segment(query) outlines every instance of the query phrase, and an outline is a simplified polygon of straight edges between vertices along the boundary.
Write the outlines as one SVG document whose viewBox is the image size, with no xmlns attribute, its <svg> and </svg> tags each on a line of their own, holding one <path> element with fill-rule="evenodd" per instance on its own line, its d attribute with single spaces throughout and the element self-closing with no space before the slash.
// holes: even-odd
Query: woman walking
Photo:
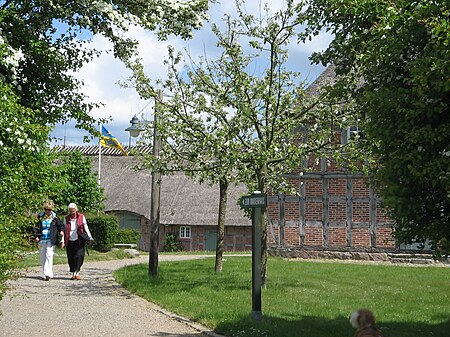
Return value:
<svg viewBox="0 0 450 337">
<path fill-rule="evenodd" d="M 66 249 L 69 267 L 72 274 L 71 279 L 74 280 L 80 280 L 80 270 L 82 265 L 83 265 L 85 253 L 85 241 L 94 241 L 88 227 L 85 216 L 78 212 L 77 204 L 71 203 L 68 206 L 69 214 L 64 218 L 65 232 L 65 239 Z"/>
<path fill-rule="evenodd" d="M 44 212 L 39 213 L 37 225 L 33 229 L 35 239 L 38 243 L 39 252 L 43 275 L 43 280 L 48 281 L 53 277 L 53 265 L 54 249 L 60 240 L 61 248 L 64 248 L 64 234 L 65 228 L 63 223 L 59 219 L 54 211 L 55 206 L 53 200 L 47 200 L 44 204 Z"/>
</svg>

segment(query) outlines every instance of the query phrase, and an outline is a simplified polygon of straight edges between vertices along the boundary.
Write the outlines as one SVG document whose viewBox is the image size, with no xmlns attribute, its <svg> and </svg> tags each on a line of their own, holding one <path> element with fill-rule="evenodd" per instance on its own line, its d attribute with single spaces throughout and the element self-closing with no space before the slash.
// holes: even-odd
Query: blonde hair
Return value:
<svg viewBox="0 0 450 337">
<path fill-rule="evenodd" d="M 43 204 L 43 208 L 45 209 L 49 209 L 54 210 L 55 206 L 54 202 L 52 201 L 54 200 L 49 199 Z"/>
</svg>

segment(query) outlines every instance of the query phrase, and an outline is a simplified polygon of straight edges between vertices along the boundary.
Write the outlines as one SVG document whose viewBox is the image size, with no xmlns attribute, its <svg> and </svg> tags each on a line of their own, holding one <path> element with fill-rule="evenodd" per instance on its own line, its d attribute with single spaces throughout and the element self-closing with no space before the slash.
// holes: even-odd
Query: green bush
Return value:
<svg viewBox="0 0 450 337">
<path fill-rule="evenodd" d="M 115 243 L 122 244 L 137 244 L 140 238 L 140 233 L 138 230 L 134 229 L 119 229 L 117 232 Z"/>
<path fill-rule="evenodd" d="M 94 239 L 93 245 L 93 249 L 102 252 L 106 252 L 111 250 L 114 245 L 116 238 L 118 226 L 118 220 L 116 216 L 111 215 L 107 215 L 103 213 L 97 214 L 85 214 L 88 224 L 89 228 Z"/>
<path fill-rule="evenodd" d="M 17 266 L 17 255 L 15 252 L 17 249 L 17 241 L 19 237 L 17 228 L 14 228 L 14 222 L 12 218 L 8 218 L 0 214 L 0 237 L 2 238 L 0 241 L 0 301 L 3 297 L 3 296 L 7 289 L 6 281 L 12 277 Z"/>
<path fill-rule="evenodd" d="M 163 244 L 163 251 L 166 252 L 178 252 L 183 250 L 183 246 L 181 242 L 178 238 L 176 234 L 172 233 L 168 233 L 165 237 Z"/>
</svg>

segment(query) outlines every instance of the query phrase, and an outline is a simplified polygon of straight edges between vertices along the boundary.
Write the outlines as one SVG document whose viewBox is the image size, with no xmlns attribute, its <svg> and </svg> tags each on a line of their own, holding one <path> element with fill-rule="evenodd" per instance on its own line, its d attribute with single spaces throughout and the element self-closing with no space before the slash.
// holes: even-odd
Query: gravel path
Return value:
<svg viewBox="0 0 450 337">
<path fill-rule="evenodd" d="M 72 281 L 66 265 L 54 265 L 55 278 L 47 282 L 41 280 L 40 268 L 33 268 L 25 272 L 22 277 L 11 283 L 13 289 L 6 294 L 0 304 L 0 336 L 16 337 L 59 336 L 122 336 L 195 337 L 218 336 L 206 328 L 165 311 L 153 304 L 127 291 L 114 281 L 112 271 L 126 265 L 148 262 L 148 256 L 143 256 L 132 259 L 84 263 L 81 272 L 82 280 Z M 159 257 L 160 261 L 203 258 L 203 256 L 164 256 Z"/>
</svg>

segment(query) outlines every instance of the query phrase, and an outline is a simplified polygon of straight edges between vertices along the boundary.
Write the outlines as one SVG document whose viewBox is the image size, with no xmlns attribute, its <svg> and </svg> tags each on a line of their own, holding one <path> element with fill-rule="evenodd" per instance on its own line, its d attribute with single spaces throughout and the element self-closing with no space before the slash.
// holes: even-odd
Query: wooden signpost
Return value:
<svg viewBox="0 0 450 337">
<path fill-rule="evenodd" d="M 241 202 L 241 208 L 252 208 L 252 316 L 254 320 L 262 320 L 261 297 L 261 236 L 263 223 L 262 222 L 262 209 L 267 206 L 267 196 L 257 191 L 251 195 L 242 197 Z"/>
</svg>

